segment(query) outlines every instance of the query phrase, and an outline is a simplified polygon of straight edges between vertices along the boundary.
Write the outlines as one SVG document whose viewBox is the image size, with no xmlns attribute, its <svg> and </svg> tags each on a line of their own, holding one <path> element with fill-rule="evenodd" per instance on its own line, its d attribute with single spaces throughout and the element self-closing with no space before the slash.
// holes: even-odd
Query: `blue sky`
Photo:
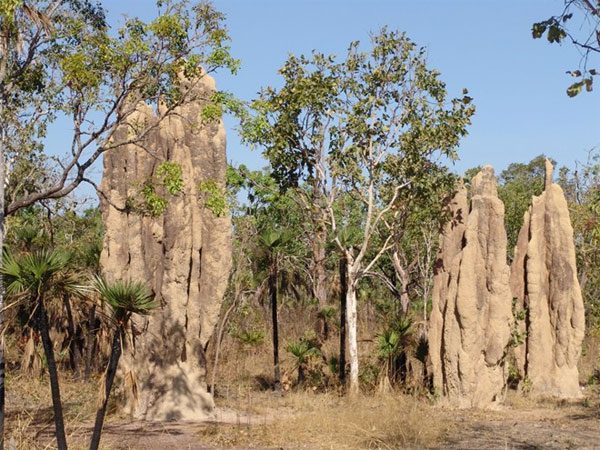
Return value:
<svg viewBox="0 0 600 450">
<path fill-rule="evenodd" d="M 459 172 L 477 165 L 490 163 L 499 171 L 512 162 L 525 162 L 543 152 L 564 165 L 572 166 L 576 160 L 585 160 L 587 150 L 600 144 L 598 121 L 599 92 L 584 94 L 572 99 L 564 94 L 571 78 L 564 71 L 576 68 L 579 62 L 578 51 L 567 43 L 559 46 L 531 38 L 531 24 L 561 11 L 563 0 L 239 0 L 215 0 L 216 7 L 227 15 L 227 22 L 232 38 L 232 53 L 242 60 L 242 69 L 236 77 L 225 75 L 217 76 L 218 86 L 248 100 L 254 98 L 261 86 L 280 84 L 277 72 L 289 53 L 309 53 L 312 49 L 342 55 L 351 40 L 367 41 L 369 32 L 384 26 L 406 32 L 413 41 L 427 48 L 429 65 L 439 70 L 451 96 L 460 96 L 463 87 L 468 88 L 477 108 L 469 134 L 460 145 L 459 160 L 453 169 Z M 102 1 L 109 12 L 109 18 L 116 26 L 124 14 L 148 19 L 155 13 L 154 0 Z M 259 153 L 241 145 L 236 135 L 234 122 L 228 118 L 228 159 L 236 164 L 245 163 L 256 169 L 264 165 Z"/>
</svg>

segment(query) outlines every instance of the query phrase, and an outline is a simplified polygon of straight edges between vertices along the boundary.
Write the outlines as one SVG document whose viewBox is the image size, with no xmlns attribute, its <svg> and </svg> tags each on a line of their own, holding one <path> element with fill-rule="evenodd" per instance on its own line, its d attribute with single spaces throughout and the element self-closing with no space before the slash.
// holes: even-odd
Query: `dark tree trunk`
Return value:
<svg viewBox="0 0 600 450">
<path fill-rule="evenodd" d="M 41 337 L 48 368 L 53 406 L 57 446 L 59 450 L 66 450 L 67 446 L 62 407 L 57 368 L 54 356 L 53 345 L 49 333 L 49 327 L 47 314 L 44 306 L 43 301 L 37 301 L 37 318 L 38 326 Z"/>
<path fill-rule="evenodd" d="M 303 364 L 299 364 L 298 369 L 298 386 L 302 386 L 304 384 L 305 380 L 305 369 Z"/>
<path fill-rule="evenodd" d="M 79 357 L 78 347 L 78 343 L 76 337 L 76 329 L 73 317 L 70 299 L 68 293 L 64 293 L 63 298 L 63 302 L 65 307 L 67 318 L 68 329 L 69 353 L 69 361 L 72 372 L 76 374 L 77 370 Z"/>
<path fill-rule="evenodd" d="M 112 348 L 106 375 L 104 400 L 97 412 L 92 436 L 90 444 L 90 450 L 97 450 L 99 446 L 102 430 L 111 391 L 115 376 L 117 371 L 118 365 L 122 350 L 121 346 L 123 331 L 120 326 L 116 331 L 113 340 Z"/>
<path fill-rule="evenodd" d="M 339 359 L 339 377 L 340 383 L 345 384 L 346 378 L 346 310 L 347 276 L 347 262 L 345 257 L 341 257 L 339 263 L 340 289 L 340 336 Z"/>
<path fill-rule="evenodd" d="M 85 373 L 84 375 L 86 380 L 88 380 L 91 374 L 92 368 L 95 359 L 96 336 L 98 327 L 95 313 L 96 305 L 93 305 L 90 309 L 88 319 L 88 338 L 86 348 Z"/>
<path fill-rule="evenodd" d="M 274 386 L 276 390 L 281 390 L 281 376 L 279 362 L 279 346 L 278 327 L 277 304 L 277 273 L 278 275 L 277 261 L 275 256 L 273 256 L 269 273 L 269 290 L 271 307 L 272 325 L 273 356 L 274 370 Z"/>
</svg>

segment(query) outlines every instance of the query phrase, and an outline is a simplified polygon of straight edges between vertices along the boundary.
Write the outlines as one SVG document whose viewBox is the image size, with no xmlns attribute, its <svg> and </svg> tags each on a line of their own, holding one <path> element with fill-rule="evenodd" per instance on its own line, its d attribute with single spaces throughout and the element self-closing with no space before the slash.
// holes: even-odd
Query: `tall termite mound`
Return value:
<svg viewBox="0 0 600 450">
<path fill-rule="evenodd" d="M 215 89 L 215 81 L 206 74 L 196 79 L 180 79 L 182 93 L 187 100 L 167 114 L 164 104 L 158 117 L 147 104 L 137 104 L 134 113 L 115 132 L 113 142 L 123 144 L 105 154 L 101 204 L 105 230 L 101 261 L 102 271 L 108 280 L 138 280 L 148 282 L 161 305 L 148 317 L 136 318 L 132 335 L 126 347 L 121 371 L 129 390 L 138 392 L 129 405 L 134 416 L 149 420 L 172 419 L 198 419 L 213 407 L 212 399 L 205 389 L 205 348 L 215 325 L 226 286 L 231 262 L 231 220 L 207 207 L 201 186 L 210 186 L 212 193 L 225 191 L 226 143 L 223 123 L 219 120 L 203 121 L 201 112 Z M 146 214 L 130 206 L 142 195 L 149 202 L 156 200 L 151 182 L 162 176 L 156 171 L 165 160 L 175 163 L 181 168 L 183 184 L 175 195 L 170 196 L 162 214 Z M 144 130 L 141 140 L 130 138 L 138 134 Z"/>
<path fill-rule="evenodd" d="M 500 400 L 505 387 L 505 351 L 510 339 L 512 322 L 511 297 L 509 286 L 509 268 L 506 255 L 507 239 L 504 224 L 504 205 L 498 197 L 496 179 L 492 168 L 487 166 L 472 179 L 470 201 L 464 187 L 460 186 L 450 204 L 451 219 L 444 229 L 441 238 L 441 246 L 434 277 L 433 308 L 430 325 L 429 344 L 433 373 L 434 388 L 452 404 L 459 407 L 485 407 Z"/>
<path fill-rule="evenodd" d="M 575 398 L 581 396 L 577 364 L 580 356 L 585 324 L 583 302 L 576 267 L 575 248 L 567 201 L 560 186 L 552 182 L 553 165 L 547 159 L 546 164 L 545 191 L 539 196 L 533 198 L 532 204 L 524 217 L 524 222 L 519 234 L 511 270 L 511 291 L 523 316 L 519 327 L 524 343 L 516 349 L 517 366 L 522 376 L 526 379 L 533 395 L 552 396 L 562 398 Z"/>
</svg>

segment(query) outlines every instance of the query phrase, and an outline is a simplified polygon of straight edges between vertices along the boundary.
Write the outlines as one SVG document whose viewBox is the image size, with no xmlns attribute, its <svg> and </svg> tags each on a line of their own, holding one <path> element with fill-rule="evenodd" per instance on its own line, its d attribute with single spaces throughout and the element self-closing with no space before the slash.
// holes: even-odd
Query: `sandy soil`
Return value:
<svg viewBox="0 0 600 450">
<path fill-rule="evenodd" d="M 523 404 L 504 408 L 496 411 L 474 411 L 431 408 L 431 420 L 445 427 L 437 443 L 425 448 L 486 450 L 491 449 L 600 449 L 600 407 L 588 406 L 586 401 L 573 404 L 549 403 L 529 406 Z M 206 443 L 207 427 L 222 435 L 234 434 L 239 437 L 254 427 L 268 426 L 279 418 L 276 413 L 254 415 L 241 413 L 228 409 L 218 410 L 213 420 L 203 423 L 146 423 L 142 422 L 124 423 L 110 423 L 103 434 L 102 447 L 108 450 L 164 450 L 168 449 L 211 450 L 225 448 L 240 449 L 244 448 L 265 449 L 271 448 L 312 449 L 313 446 L 296 443 L 283 447 L 262 446 L 260 442 L 245 445 L 217 446 Z M 84 447 L 86 429 L 85 425 L 72 438 L 73 448 Z M 402 448 L 383 445 L 369 448 Z M 290 411 L 284 410 L 281 414 L 288 415 Z"/>
<path fill-rule="evenodd" d="M 491 412 L 459 412 L 454 419 L 455 430 L 447 433 L 442 448 L 467 449 L 594 449 L 600 448 L 600 410 L 579 405 L 573 406 L 558 406 L 525 410 L 509 409 Z"/>
</svg>

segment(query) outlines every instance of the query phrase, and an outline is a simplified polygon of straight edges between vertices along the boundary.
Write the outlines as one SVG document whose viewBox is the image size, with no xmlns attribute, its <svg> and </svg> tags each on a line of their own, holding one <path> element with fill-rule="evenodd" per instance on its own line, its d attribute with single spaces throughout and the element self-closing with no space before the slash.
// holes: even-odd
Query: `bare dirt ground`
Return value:
<svg viewBox="0 0 600 450">
<path fill-rule="evenodd" d="M 589 414 L 571 407 L 568 412 L 559 410 L 505 411 L 490 415 L 458 412 L 455 418 L 447 421 L 453 426 L 444 435 L 442 442 L 422 448 L 471 449 L 476 450 L 495 449 L 600 449 L 600 414 Z M 218 448 L 214 446 L 202 443 L 201 436 L 206 429 L 206 425 L 192 424 L 132 424 L 132 425 L 111 425 L 105 432 L 105 444 L 115 449 L 181 449 L 206 450 Z M 301 443 L 290 443 L 288 447 L 262 447 L 261 442 L 230 448 L 315 448 Z M 403 448 L 386 445 L 373 445 L 369 448 Z M 233 425 L 221 424 L 223 434 Z M 244 429 L 231 430 L 232 434 L 244 433 Z"/>
<path fill-rule="evenodd" d="M 100 448 L 108 450 L 152 450 L 281 449 L 334 450 L 419 448 L 442 449 L 600 449 L 600 386 L 586 388 L 585 398 L 573 403 L 534 400 L 510 391 L 504 406 L 496 410 L 458 410 L 441 407 L 424 395 L 414 396 L 397 393 L 367 395 L 351 399 L 335 393 L 289 392 L 282 396 L 268 391 L 248 391 L 231 389 L 216 400 L 218 408 L 210 419 L 201 423 L 173 422 L 150 423 L 130 421 L 113 413 L 108 416 Z M 6 448 L 13 450 L 54 449 L 52 411 L 46 382 L 25 377 L 10 380 L 7 405 L 8 421 Z M 85 382 L 64 383 L 63 398 L 70 450 L 87 449 L 91 431 L 97 394 L 93 383 Z"/>
<path fill-rule="evenodd" d="M 400 398 L 367 397 L 353 401 L 326 395 L 292 394 L 283 398 L 263 393 L 253 399 L 254 404 L 250 409 L 238 403 L 239 410 L 220 408 L 213 418 L 203 423 L 156 423 L 109 421 L 103 435 L 102 448 L 109 450 L 156 450 L 177 449 L 186 450 L 247 449 L 385 449 L 410 448 L 454 449 L 600 449 L 600 399 L 597 394 L 577 402 L 534 401 L 517 397 L 509 398 L 506 406 L 493 411 L 455 410 L 434 406 L 423 400 Z M 72 449 L 84 448 L 92 424 L 83 424 L 71 434 Z M 38 442 L 47 442 L 51 431 L 51 426 L 38 435 Z"/>
<path fill-rule="evenodd" d="M 600 409 L 587 407 L 580 405 L 548 405 L 542 408 L 538 407 L 527 409 L 508 408 L 502 411 L 486 412 L 458 412 L 453 420 L 455 429 L 447 431 L 443 444 L 437 448 L 472 449 L 600 449 Z"/>
</svg>

